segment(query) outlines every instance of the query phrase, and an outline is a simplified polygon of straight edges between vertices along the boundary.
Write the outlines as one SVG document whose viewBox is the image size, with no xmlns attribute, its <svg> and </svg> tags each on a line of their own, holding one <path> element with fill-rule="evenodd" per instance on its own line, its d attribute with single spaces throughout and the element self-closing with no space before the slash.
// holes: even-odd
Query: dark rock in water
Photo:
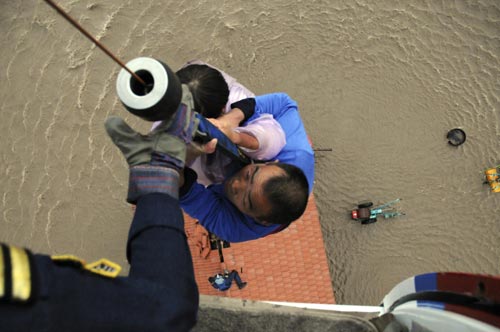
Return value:
<svg viewBox="0 0 500 332">
<path fill-rule="evenodd" d="M 451 130 L 450 130 L 447 135 L 448 143 L 453 146 L 458 146 L 464 143 L 466 139 L 466 135 L 464 131 L 462 129 L 456 128 Z"/>
</svg>

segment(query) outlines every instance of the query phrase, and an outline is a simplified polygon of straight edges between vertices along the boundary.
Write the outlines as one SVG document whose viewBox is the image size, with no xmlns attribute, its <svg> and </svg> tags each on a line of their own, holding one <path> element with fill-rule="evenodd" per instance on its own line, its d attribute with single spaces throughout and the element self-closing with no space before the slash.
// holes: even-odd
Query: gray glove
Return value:
<svg viewBox="0 0 500 332">
<path fill-rule="evenodd" d="M 135 204 L 139 196 L 150 193 L 165 193 L 178 198 L 178 183 L 179 173 L 184 166 L 186 155 L 186 145 L 191 143 L 193 136 L 197 129 L 198 121 L 194 115 L 192 97 L 187 87 L 183 85 L 183 97 L 181 103 L 173 117 L 163 122 L 146 136 L 136 132 L 121 117 L 111 117 L 106 120 L 105 127 L 114 144 L 121 150 L 130 167 L 129 188 L 127 202 Z"/>
</svg>

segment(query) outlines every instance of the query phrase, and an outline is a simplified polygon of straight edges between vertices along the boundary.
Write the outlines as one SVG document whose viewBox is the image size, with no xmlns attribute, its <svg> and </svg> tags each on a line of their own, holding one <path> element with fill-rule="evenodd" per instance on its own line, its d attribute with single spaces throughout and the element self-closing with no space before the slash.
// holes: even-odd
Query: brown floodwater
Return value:
<svg viewBox="0 0 500 332">
<path fill-rule="evenodd" d="M 315 192 L 337 303 L 377 305 L 394 285 L 412 275 L 434 271 L 455 271 L 500 274 L 500 194 L 493 194 L 483 182 L 485 168 L 500 164 L 500 4 L 497 0 L 457 1 L 293 1 L 285 0 L 251 1 L 215 1 L 59 0 L 60 5 L 125 62 L 142 55 L 160 59 L 175 69 L 195 57 L 225 70 L 257 94 L 284 91 L 298 102 L 305 126 L 316 148 L 333 150 L 317 152 Z M 102 123 L 109 114 L 120 115 L 145 132 L 151 126 L 129 115 L 116 98 L 115 83 L 119 67 L 42 1 L 20 0 L 0 3 L 0 136 L 0 197 L 0 241 L 29 247 L 36 251 L 55 254 L 72 253 L 91 261 L 105 256 L 126 266 L 124 247 L 132 212 L 125 200 L 128 175 L 124 160 L 105 134 Z M 368 199 L 381 204 L 396 198 L 403 198 L 396 206 L 407 215 L 364 226 L 350 219 L 349 213 L 357 202 Z M 457 126 L 467 133 L 467 141 L 457 148 L 447 144 L 446 133 Z"/>
</svg>

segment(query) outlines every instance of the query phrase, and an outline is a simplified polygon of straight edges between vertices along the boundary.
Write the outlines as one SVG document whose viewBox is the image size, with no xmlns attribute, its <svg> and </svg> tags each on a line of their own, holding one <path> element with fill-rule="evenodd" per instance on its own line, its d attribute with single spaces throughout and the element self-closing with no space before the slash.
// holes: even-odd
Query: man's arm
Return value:
<svg viewBox="0 0 500 332">
<path fill-rule="evenodd" d="M 218 118 L 219 119 L 223 119 L 234 127 L 236 127 L 247 121 L 252 120 L 263 114 L 271 114 L 275 120 L 279 120 L 281 117 L 290 112 L 298 112 L 298 107 L 296 102 L 285 93 L 272 93 L 251 98 L 244 99 L 234 103 L 231 105 L 232 109 L 231 111 Z"/>
<path fill-rule="evenodd" d="M 314 153 L 304 126 L 297 107 L 297 103 L 284 93 L 274 93 L 256 97 L 255 113 L 252 119 L 262 114 L 272 114 L 274 118 L 278 121 L 285 133 L 286 137 L 286 144 L 280 152 L 275 158 L 281 162 L 291 164 L 301 168 L 307 178 L 309 186 L 309 192 L 311 192 L 314 184 Z"/>
<path fill-rule="evenodd" d="M 298 108 L 297 103 L 286 94 L 284 93 L 272 93 L 242 100 L 232 104 L 232 109 L 239 109 L 241 113 L 245 114 L 244 121 L 252 120 L 263 114 L 271 114 L 277 121 L 284 115 L 291 111 L 298 112 Z"/>
<path fill-rule="evenodd" d="M 142 278 L 168 285 L 186 284 L 190 290 L 186 295 L 192 299 L 193 292 L 196 288 L 191 257 L 184 230 L 184 222 L 181 209 L 177 200 L 168 195 L 160 194 L 149 194 L 140 198 L 137 204 L 133 221 L 129 233 L 127 248 L 127 257 L 131 265 L 129 276 L 133 278 Z M 172 273 L 172 266 L 175 266 L 176 274 Z"/>
<path fill-rule="evenodd" d="M 266 132 L 258 134 L 258 139 L 255 134 L 250 134 L 243 129 L 235 132 L 234 130 L 250 120 L 254 120 L 259 117 L 265 114 L 271 115 L 274 120 L 278 120 L 282 117 L 290 117 L 290 120 L 284 119 L 285 122 L 293 123 L 297 125 L 302 123 L 299 116 L 296 102 L 291 99 L 286 93 L 274 93 L 253 98 L 249 98 L 241 100 L 232 104 L 232 110 L 216 119 L 210 119 L 210 121 L 228 136 L 233 143 L 250 150 L 258 150 L 262 146 L 267 147 L 270 140 L 277 136 L 282 135 L 284 128 L 266 127 Z M 279 147 L 282 148 L 286 140 L 283 138 L 283 144 Z M 266 155 L 266 159 L 273 158 Z"/>
<path fill-rule="evenodd" d="M 256 103 L 255 108 L 255 113 L 252 117 L 252 119 L 256 117 L 260 114 L 272 114 L 275 119 L 279 121 L 280 118 L 287 114 L 291 112 L 298 112 L 298 107 L 296 102 L 292 99 L 285 93 L 272 93 L 256 97 L 255 98 Z"/>
<path fill-rule="evenodd" d="M 130 282 L 134 282 L 145 289 L 156 289 L 156 293 L 164 292 L 165 303 L 156 303 L 163 306 L 163 312 L 157 311 L 168 320 L 159 324 L 165 327 L 188 329 L 195 323 L 198 301 L 198 291 L 194 276 L 192 261 L 184 230 L 184 222 L 178 199 L 178 192 L 180 176 L 185 165 L 186 153 L 186 145 L 190 144 L 197 126 L 197 121 L 194 115 L 191 95 L 186 86 L 182 86 L 183 91 L 182 100 L 175 113 L 170 119 L 166 119 L 147 136 L 141 135 L 134 130 L 121 118 L 111 117 L 106 120 L 105 125 L 107 133 L 122 152 L 129 165 L 129 183 L 127 201 L 137 205 L 133 221 L 130 228 L 127 246 L 127 258 L 131 265 L 129 277 Z"/>
</svg>

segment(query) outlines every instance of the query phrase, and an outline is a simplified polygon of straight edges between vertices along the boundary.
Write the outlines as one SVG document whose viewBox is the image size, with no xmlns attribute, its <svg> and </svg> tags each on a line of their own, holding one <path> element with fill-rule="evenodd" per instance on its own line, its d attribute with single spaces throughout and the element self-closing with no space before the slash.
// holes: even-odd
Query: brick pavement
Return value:
<svg viewBox="0 0 500 332">
<path fill-rule="evenodd" d="M 221 264 L 219 255 L 217 250 L 212 250 L 207 258 L 201 257 L 193 239 L 192 235 L 196 226 L 195 220 L 185 214 L 185 226 L 189 245 L 192 253 L 196 280 L 201 294 L 258 300 L 335 304 L 335 300 L 319 220 L 319 216 L 313 195 L 311 193 L 305 214 L 283 231 L 257 240 L 240 243 L 231 243 L 229 248 L 222 249 L 225 263 Z M 227 291 L 221 292 L 213 288 L 207 280 L 209 276 L 222 272 L 224 268 L 237 270 L 244 281 L 248 282 L 247 286 L 240 291 L 235 284 Z"/>
</svg>

